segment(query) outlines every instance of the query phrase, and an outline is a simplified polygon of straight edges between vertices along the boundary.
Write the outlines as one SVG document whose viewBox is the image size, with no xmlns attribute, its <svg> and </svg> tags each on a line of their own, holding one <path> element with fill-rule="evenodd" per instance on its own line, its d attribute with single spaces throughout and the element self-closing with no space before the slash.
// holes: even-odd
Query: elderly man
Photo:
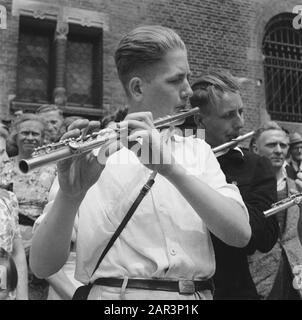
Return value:
<svg viewBox="0 0 302 320">
<path fill-rule="evenodd" d="M 294 269 L 302 265 L 302 247 L 299 238 L 299 232 L 301 235 L 301 215 L 298 207 L 294 206 L 286 210 L 284 210 L 276 214 L 279 224 L 280 232 L 278 241 L 272 250 L 266 254 L 260 254 L 258 251 L 251 259 L 250 264 L 250 268 L 257 286 L 258 291 L 264 299 L 275 300 L 284 300 L 301 299 L 302 295 L 302 289 L 293 285 Z M 295 182 L 287 176 L 286 172 L 285 163 L 289 145 L 289 138 L 286 132 L 279 127 L 275 122 L 269 122 L 255 132 L 255 137 L 254 152 L 260 155 L 267 157 L 271 162 L 274 169 L 277 180 L 278 201 L 288 197 L 292 191 L 296 189 Z"/>
<path fill-rule="evenodd" d="M 65 131 L 63 113 L 61 109 L 55 105 L 48 104 L 44 104 L 39 107 L 36 113 L 40 115 L 47 123 L 48 127 L 48 133 L 45 137 L 44 142 L 46 143 L 50 143 L 59 141 L 62 135 Z"/>
</svg>

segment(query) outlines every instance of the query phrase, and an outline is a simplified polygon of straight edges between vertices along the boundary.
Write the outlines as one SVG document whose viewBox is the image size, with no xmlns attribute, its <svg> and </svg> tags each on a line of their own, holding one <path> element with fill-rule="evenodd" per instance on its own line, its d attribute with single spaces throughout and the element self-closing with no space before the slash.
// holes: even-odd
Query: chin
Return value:
<svg viewBox="0 0 302 320">
<path fill-rule="evenodd" d="M 274 167 L 278 169 L 281 169 L 283 165 L 283 161 L 282 163 L 278 162 L 274 162 L 272 163 L 273 167 Z"/>
</svg>

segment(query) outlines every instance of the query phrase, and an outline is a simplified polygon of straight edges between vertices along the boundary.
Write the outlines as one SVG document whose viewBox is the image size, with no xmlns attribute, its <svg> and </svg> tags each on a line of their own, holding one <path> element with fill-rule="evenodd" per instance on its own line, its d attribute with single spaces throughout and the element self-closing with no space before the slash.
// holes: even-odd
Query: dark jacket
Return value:
<svg viewBox="0 0 302 320">
<path fill-rule="evenodd" d="M 243 155 L 237 150 L 231 150 L 226 154 L 217 158 L 226 177 L 227 182 L 236 184 L 248 209 L 252 234 L 249 244 L 244 248 L 238 248 L 230 246 L 224 243 L 212 234 L 211 235 L 214 247 L 216 262 L 216 271 L 214 277 L 215 289 L 214 299 L 259 299 L 258 295 L 250 273 L 247 256 L 254 253 L 257 249 L 261 252 L 267 252 L 272 249 L 278 238 L 279 227 L 275 216 L 265 218 L 263 212 L 271 207 L 271 204 L 277 201 L 276 180 L 272 167 L 268 159 L 249 152 L 242 149 Z"/>
</svg>

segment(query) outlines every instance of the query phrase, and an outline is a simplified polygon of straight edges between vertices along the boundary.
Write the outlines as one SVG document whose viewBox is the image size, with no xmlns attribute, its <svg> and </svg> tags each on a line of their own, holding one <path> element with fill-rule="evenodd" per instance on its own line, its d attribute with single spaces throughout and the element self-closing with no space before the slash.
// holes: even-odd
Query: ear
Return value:
<svg viewBox="0 0 302 320">
<path fill-rule="evenodd" d="M 205 128 L 203 121 L 203 118 L 201 114 L 199 113 L 198 113 L 194 115 L 194 120 L 197 126 L 197 128 Z"/>
<path fill-rule="evenodd" d="M 134 77 L 130 79 L 128 87 L 129 87 L 129 92 L 131 97 L 137 101 L 140 101 L 142 98 L 143 91 L 142 86 L 143 88 L 143 82 L 141 78 L 139 77 Z"/>
<path fill-rule="evenodd" d="M 259 151 L 256 143 L 254 142 L 251 146 L 252 151 L 256 154 L 259 154 Z"/>
</svg>

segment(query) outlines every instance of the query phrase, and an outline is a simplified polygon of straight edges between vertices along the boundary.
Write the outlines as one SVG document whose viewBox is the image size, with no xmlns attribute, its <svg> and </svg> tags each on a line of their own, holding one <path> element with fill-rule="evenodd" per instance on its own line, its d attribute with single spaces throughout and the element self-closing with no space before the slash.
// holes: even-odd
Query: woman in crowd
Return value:
<svg viewBox="0 0 302 320">
<path fill-rule="evenodd" d="M 27 266 L 24 249 L 22 243 L 19 224 L 18 221 L 18 203 L 15 194 L 9 191 L 12 187 L 12 183 L 8 180 L 0 180 L 0 251 L 0 279 L 0 300 L 7 299 L 20 299 L 24 300 L 28 299 L 27 272 Z M 6 152 L 6 140 L 8 136 L 8 128 L 0 122 L 0 172 L 4 172 L 2 171 L 9 159 Z M 17 276 L 7 274 L 9 270 L 17 272 Z M 19 280 L 17 285 L 16 278 L 19 274 Z M 9 283 L 15 283 L 16 285 L 9 285 Z"/>
<path fill-rule="evenodd" d="M 10 159 L 10 162 L 6 164 L 5 169 L 1 176 L 2 181 L 11 181 L 13 185 L 13 191 L 16 195 L 19 203 L 19 221 L 23 245 L 27 256 L 28 257 L 32 239 L 32 231 L 35 220 L 41 215 L 48 198 L 48 193 L 53 182 L 56 172 L 55 164 L 44 167 L 37 168 L 26 174 L 21 173 L 18 165 L 20 160 L 29 158 L 36 147 L 41 146 L 44 142 L 44 137 L 47 126 L 43 119 L 38 115 L 27 113 L 17 118 L 13 125 L 11 137 L 18 147 L 18 155 Z M 34 283 L 39 282 L 38 287 L 41 286 L 41 282 L 34 278 L 29 278 L 30 292 L 30 298 L 36 299 L 40 299 L 42 296 L 35 296 L 34 292 L 42 291 L 40 289 L 31 291 L 31 286 L 35 287 Z M 43 297 L 46 298 L 45 285 L 42 285 Z M 31 298 L 31 293 L 33 294 Z"/>
</svg>

